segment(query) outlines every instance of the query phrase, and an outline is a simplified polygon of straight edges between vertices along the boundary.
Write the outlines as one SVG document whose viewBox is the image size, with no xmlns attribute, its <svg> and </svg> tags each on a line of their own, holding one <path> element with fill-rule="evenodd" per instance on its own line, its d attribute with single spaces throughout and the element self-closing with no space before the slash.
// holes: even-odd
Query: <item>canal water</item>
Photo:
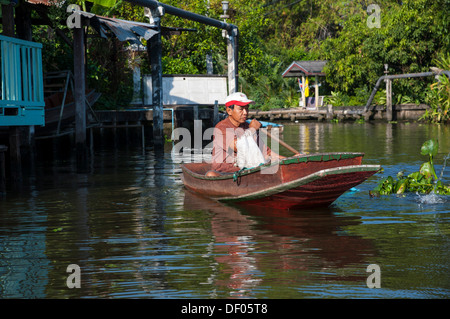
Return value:
<svg viewBox="0 0 450 319">
<path fill-rule="evenodd" d="M 286 124 L 282 137 L 289 144 L 303 152 L 365 152 L 364 164 L 381 164 L 385 170 L 344 194 L 328 208 L 284 211 L 261 209 L 246 209 L 220 204 L 187 191 L 180 180 L 180 166 L 171 156 L 172 143 L 166 143 L 164 151 L 155 151 L 150 144 L 143 149 L 138 134 L 133 142 L 112 142 L 96 136 L 94 140 L 93 156 L 86 172 L 77 172 L 75 159 L 68 151 L 70 144 L 65 141 L 44 150 L 19 187 L 9 188 L 0 203 L 0 298 L 187 298 L 225 299 L 229 298 L 286 299 L 331 298 L 422 298 L 441 299 L 450 297 L 450 198 L 412 194 L 371 198 L 369 193 L 384 176 L 417 171 L 427 157 L 420 155 L 420 146 L 429 138 L 439 139 L 439 152 L 435 159 L 437 173 L 446 184 L 450 184 L 450 167 L 443 170 L 444 158 L 450 153 L 450 127 L 442 125 L 420 125 L 415 123 L 375 124 L 302 122 Z M 69 288 L 68 284 L 76 283 L 79 277 L 81 288 Z M 379 283 L 379 288 L 369 288 L 368 283 Z M 290 156 L 289 152 L 280 147 L 281 155 Z M 374 272 L 368 272 L 368 267 L 380 267 Z"/>
</svg>

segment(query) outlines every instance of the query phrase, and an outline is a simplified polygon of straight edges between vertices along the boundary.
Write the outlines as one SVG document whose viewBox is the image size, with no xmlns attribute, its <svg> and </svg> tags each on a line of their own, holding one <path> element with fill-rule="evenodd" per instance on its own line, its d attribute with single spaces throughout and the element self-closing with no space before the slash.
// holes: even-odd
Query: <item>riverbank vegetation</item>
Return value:
<svg viewBox="0 0 450 319">
<path fill-rule="evenodd" d="M 293 61 L 306 60 L 327 60 L 325 80 L 321 78 L 320 94 L 329 96 L 327 102 L 336 105 L 352 106 L 365 104 L 378 78 L 384 74 L 386 64 L 390 74 L 428 72 L 432 66 L 449 69 L 450 35 L 450 0 L 377 0 L 375 6 L 369 7 L 373 1 L 319 0 L 266 0 L 260 1 L 230 0 L 227 21 L 239 26 L 239 89 L 245 92 L 256 101 L 255 107 L 266 109 L 298 106 L 299 96 L 297 79 L 280 77 L 282 73 Z M 206 56 L 211 54 L 216 74 L 226 74 L 226 41 L 222 35 L 222 30 L 170 15 L 164 15 L 161 25 L 171 27 L 196 28 L 197 32 L 187 32 L 163 38 L 163 70 L 165 74 L 206 74 Z M 115 40 L 88 39 L 88 74 L 91 86 L 97 86 L 104 94 L 99 106 L 105 107 L 125 104 L 131 99 L 132 83 L 131 65 L 137 58 L 141 60 L 141 74 L 150 73 L 145 51 L 131 56 L 126 44 Z M 434 77 L 393 80 L 394 103 L 429 103 L 431 110 L 424 116 L 424 120 L 439 122 L 448 120 L 448 78 L 440 75 L 438 83 Z M 95 0 L 95 3 L 77 0 L 88 11 L 123 19 L 148 22 L 142 7 L 122 1 Z M 70 67 L 70 48 L 53 33 L 43 39 L 47 57 L 44 62 L 47 69 Z M 221 20 L 222 4 L 220 0 L 164 0 L 166 4 Z M 53 8 L 53 16 L 67 17 L 64 6 L 59 9 Z M 375 103 L 383 104 L 385 96 L 381 90 L 374 99 Z M 49 34 L 47 29 L 40 28 L 35 34 Z M 57 27 L 68 29 L 63 24 Z"/>
</svg>

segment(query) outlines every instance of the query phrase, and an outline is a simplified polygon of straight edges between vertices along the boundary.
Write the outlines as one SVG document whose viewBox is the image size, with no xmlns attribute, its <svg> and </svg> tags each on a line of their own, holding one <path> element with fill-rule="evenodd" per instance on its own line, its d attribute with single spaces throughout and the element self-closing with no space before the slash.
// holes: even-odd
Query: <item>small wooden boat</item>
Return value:
<svg viewBox="0 0 450 319">
<path fill-rule="evenodd" d="M 45 99 L 45 125 L 48 126 L 55 124 L 55 125 L 59 122 L 64 122 L 73 120 L 75 117 L 75 104 L 73 96 L 71 91 L 68 91 L 66 95 L 64 101 L 64 92 L 60 92 L 53 94 Z M 86 89 L 86 99 L 87 103 L 91 106 L 98 100 L 101 94 L 92 89 Z"/>
<path fill-rule="evenodd" d="M 221 202 L 234 203 L 245 205 L 253 205 L 283 209 L 310 207 L 328 206 L 344 193 L 356 185 L 360 184 L 380 170 L 380 165 L 362 165 L 363 153 L 320 153 L 289 157 L 275 163 L 271 163 L 253 168 L 241 170 L 237 172 L 216 177 L 209 177 L 204 175 L 211 167 L 211 163 L 186 163 L 181 165 L 182 171 L 182 180 L 186 188 L 190 189 L 198 193 Z"/>
<path fill-rule="evenodd" d="M 55 128 L 58 134 L 63 125 L 64 126 L 69 125 L 74 122 L 76 112 L 75 99 L 72 92 L 74 89 L 74 82 L 72 72 L 64 69 L 63 71 L 47 72 L 44 77 L 44 90 L 45 112 L 45 126 L 36 128 L 37 135 L 46 134 L 55 130 Z M 99 98 L 102 95 L 93 89 L 86 88 L 85 95 L 86 104 L 90 111 L 94 113 L 92 106 Z"/>
<path fill-rule="evenodd" d="M 70 90 L 66 96 L 65 101 L 63 92 L 56 93 L 45 99 L 45 126 L 36 126 L 35 130 L 37 139 L 46 138 L 58 135 L 67 128 L 72 128 L 75 120 L 76 108 L 74 100 Z M 87 116 L 92 114 L 94 118 L 97 118 L 91 106 L 97 101 L 101 94 L 93 90 L 86 90 L 86 104 L 89 105 L 89 110 L 92 112 L 87 111 Z M 90 117 L 86 118 L 90 120 Z"/>
</svg>

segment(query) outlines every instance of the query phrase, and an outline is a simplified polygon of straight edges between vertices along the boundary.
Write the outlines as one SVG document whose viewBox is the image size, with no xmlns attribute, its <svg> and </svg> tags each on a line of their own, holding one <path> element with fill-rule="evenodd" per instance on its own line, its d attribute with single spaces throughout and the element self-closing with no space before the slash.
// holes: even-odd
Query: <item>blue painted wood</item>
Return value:
<svg viewBox="0 0 450 319">
<path fill-rule="evenodd" d="M 45 125 L 45 106 L 43 86 L 42 51 L 42 44 L 0 35 L 0 65 L 2 76 L 1 75 L 0 98 L 0 126 Z"/>
</svg>

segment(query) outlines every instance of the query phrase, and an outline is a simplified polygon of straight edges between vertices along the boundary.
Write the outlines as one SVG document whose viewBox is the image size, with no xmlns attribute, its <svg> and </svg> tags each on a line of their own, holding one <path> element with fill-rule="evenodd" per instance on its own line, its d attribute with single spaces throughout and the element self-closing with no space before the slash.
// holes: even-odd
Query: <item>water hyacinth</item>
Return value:
<svg viewBox="0 0 450 319">
<path fill-rule="evenodd" d="M 438 195 L 450 195 L 450 186 L 446 186 L 436 175 L 434 167 L 433 160 L 437 153 L 438 149 L 438 143 L 434 140 L 428 140 L 421 146 L 421 155 L 429 155 L 429 160 L 421 165 L 419 171 L 410 174 L 405 177 L 404 172 L 399 172 L 397 175 L 397 180 L 390 176 L 387 177 L 380 181 L 378 185 L 370 192 L 370 196 L 375 196 L 395 194 L 402 194 L 406 192 L 414 192 L 420 194 L 429 194 L 433 192 Z"/>
</svg>

